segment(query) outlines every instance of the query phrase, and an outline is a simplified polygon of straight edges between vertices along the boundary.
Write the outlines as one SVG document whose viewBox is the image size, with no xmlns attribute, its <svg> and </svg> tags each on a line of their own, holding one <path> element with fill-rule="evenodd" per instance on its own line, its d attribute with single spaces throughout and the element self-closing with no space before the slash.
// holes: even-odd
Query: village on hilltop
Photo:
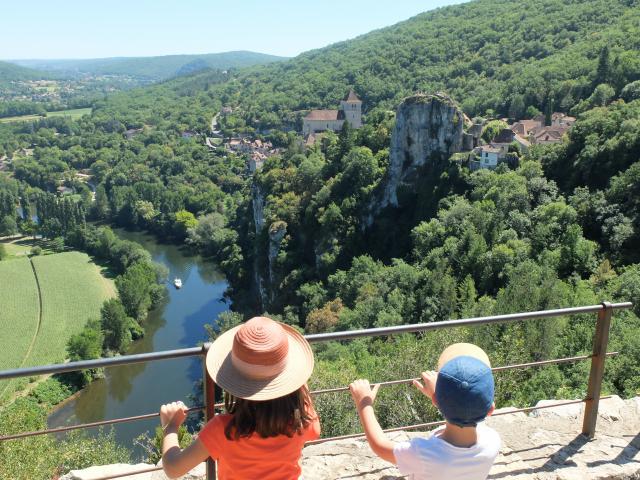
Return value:
<svg viewBox="0 0 640 480">
<path fill-rule="evenodd" d="M 550 117 L 550 125 L 546 125 L 548 119 L 542 113 L 531 119 L 525 119 L 510 123 L 508 118 L 500 118 L 509 126 L 500 131 L 490 142 L 485 142 L 481 137 L 488 120 L 481 119 L 472 121 L 465 115 L 466 130 L 465 134 L 464 151 L 469 152 L 468 161 L 469 168 L 473 170 L 483 168 L 494 169 L 498 164 L 509 160 L 509 154 L 516 150 L 525 154 L 532 145 L 541 145 L 561 142 L 564 136 L 577 119 L 561 112 L 554 112 Z M 339 103 L 338 109 L 315 109 L 308 112 L 302 119 L 302 133 L 306 146 L 312 146 L 320 139 L 323 133 L 328 131 L 339 132 L 347 121 L 354 130 L 362 127 L 362 112 L 363 102 L 352 88 Z M 213 119 L 211 133 L 205 140 L 205 144 L 212 150 L 223 149 L 227 151 L 248 156 L 248 170 L 251 174 L 260 169 L 268 157 L 282 152 L 277 148 L 269 141 L 253 138 L 249 135 L 224 136 L 221 130 L 216 129 L 216 118 L 220 115 L 224 116 L 233 114 L 233 108 L 225 105 Z M 126 132 L 127 136 L 138 132 L 133 130 Z M 184 132 L 185 137 L 191 133 Z"/>
<path fill-rule="evenodd" d="M 551 125 L 545 125 L 546 117 L 542 114 L 536 116 L 532 119 L 522 120 L 509 124 L 509 119 L 504 118 L 500 119 L 509 125 L 503 129 L 487 144 L 479 145 L 479 136 L 482 131 L 483 123 L 473 125 L 471 130 L 476 129 L 478 141 L 471 152 L 469 165 L 472 170 L 480 168 L 495 168 L 501 162 L 506 160 L 511 147 L 515 144 L 522 153 L 526 153 L 532 145 L 542 145 L 562 142 L 563 137 L 575 122 L 575 118 L 561 112 L 554 112 L 551 116 Z"/>
</svg>

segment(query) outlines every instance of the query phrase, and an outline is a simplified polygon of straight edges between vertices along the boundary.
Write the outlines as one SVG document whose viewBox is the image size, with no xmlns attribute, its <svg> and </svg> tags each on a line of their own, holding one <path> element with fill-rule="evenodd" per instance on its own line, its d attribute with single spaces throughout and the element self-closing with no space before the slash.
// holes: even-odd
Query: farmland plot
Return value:
<svg viewBox="0 0 640 480">
<path fill-rule="evenodd" d="M 115 290 L 112 282 L 101 275 L 99 269 L 86 254 L 78 252 L 67 252 L 33 258 L 41 290 L 43 307 L 42 325 L 31 354 L 27 363 L 33 365 L 58 362 L 66 358 L 66 343 L 71 336 L 80 332 L 90 318 L 99 318 L 102 304 L 104 300 L 115 295 Z"/>
</svg>

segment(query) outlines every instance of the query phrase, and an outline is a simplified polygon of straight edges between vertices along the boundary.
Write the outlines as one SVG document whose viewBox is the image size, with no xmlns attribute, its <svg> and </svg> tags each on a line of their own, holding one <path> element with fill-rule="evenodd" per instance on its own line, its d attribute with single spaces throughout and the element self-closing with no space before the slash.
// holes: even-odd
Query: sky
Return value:
<svg viewBox="0 0 640 480">
<path fill-rule="evenodd" d="M 247 50 L 284 56 L 294 56 L 302 52 L 354 37 L 402 21 L 422 12 L 464 0 L 319 0 L 315 2 L 296 0 L 239 0 L 233 1 L 203 0 L 0 0 L 0 59 L 35 59 L 96 58 L 120 56 L 150 56 L 176 54 L 214 53 L 236 50 Z"/>
</svg>

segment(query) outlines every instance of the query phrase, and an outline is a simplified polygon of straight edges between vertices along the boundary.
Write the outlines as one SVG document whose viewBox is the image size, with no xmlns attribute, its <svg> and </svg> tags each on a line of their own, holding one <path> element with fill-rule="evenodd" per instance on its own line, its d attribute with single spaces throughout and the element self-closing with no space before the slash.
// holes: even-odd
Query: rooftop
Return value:
<svg viewBox="0 0 640 480">
<path fill-rule="evenodd" d="M 341 110 L 311 110 L 305 117 L 306 121 L 307 120 L 332 121 L 344 119 L 344 112 Z"/>
<path fill-rule="evenodd" d="M 351 89 L 348 94 L 344 97 L 343 101 L 350 102 L 362 102 L 355 92 Z"/>
</svg>

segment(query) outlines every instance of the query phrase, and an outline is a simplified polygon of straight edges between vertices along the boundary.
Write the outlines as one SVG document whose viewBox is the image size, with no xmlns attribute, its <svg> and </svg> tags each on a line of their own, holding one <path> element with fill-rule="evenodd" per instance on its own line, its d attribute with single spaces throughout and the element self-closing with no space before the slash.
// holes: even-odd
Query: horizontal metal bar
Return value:
<svg viewBox="0 0 640 480">
<path fill-rule="evenodd" d="M 529 407 L 491 414 L 493 416 L 497 416 L 508 415 L 523 412 L 529 412 L 533 411 L 586 402 L 586 399 L 581 399 L 554 403 L 554 404 L 536 407 Z M 419 429 L 446 424 L 444 420 L 425 423 L 412 425 L 408 426 L 396 427 L 382 430 L 386 433 L 398 431 Z M 353 434 L 324 438 L 304 443 L 307 446 L 325 443 L 331 441 L 355 438 L 364 437 L 366 433 L 356 433 L 358 434 Z M 600 397 L 600 400 L 611 398 L 611 394 L 606 396 Z"/>
<path fill-rule="evenodd" d="M 79 429 L 96 427 L 100 426 L 116 424 L 152 418 L 159 416 L 159 412 L 141 415 L 112 419 L 90 423 L 73 425 L 37 431 L 28 432 L 0 437 L 0 442 L 3 441 L 39 435 L 64 432 Z M 491 369 L 495 372 L 503 371 L 512 369 L 542 366 L 553 364 L 558 364 L 590 359 L 592 355 L 582 355 L 584 356 L 568 357 L 558 359 L 496 367 Z M 349 391 L 349 386 L 311 391 L 311 395 L 317 395 L 331 393 Z M 420 380 L 420 378 L 405 379 L 374 383 L 383 386 L 402 384 L 410 384 L 415 380 Z M 203 410 L 205 406 L 197 406 L 189 408 L 188 412 Z M 224 403 L 216 403 L 213 407 L 218 408 L 224 407 Z M 608 352 L 606 356 L 614 356 L 619 354 L 619 352 Z"/>
<path fill-rule="evenodd" d="M 404 333 L 419 332 L 447 328 L 526 320 L 596 312 L 602 309 L 602 305 L 589 306 L 492 316 L 447 321 L 405 325 L 320 334 L 306 335 L 305 338 L 311 343 L 345 340 L 356 338 L 389 335 Z M 203 355 L 206 350 L 204 346 L 190 348 L 115 357 L 111 358 L 80 361 L 61 364 L 31 367 L 0 371 L 0 380 L 20 377 L 62 373 L 86 369 L 109 367 L 137 363 L 166 359 Z M 630 302 L 611 304 L 613 309 L 628 309 L 634 305 Z"/>
<path fill-rule="evenodd" d="M 368 337 L 418 332 L 448 328 L 520 321 L 524 320 L 554 317 L 569 315 L 597 312 L 605 308 L 601 305 L 588 306 L 509 314 L 474 318 L 417 324 L 413 324 L 347 331 L 308 335 L 304 337 L 311 343 L 346 340 L 363 337 Z M 630 302 L 612 304 L 612 309 L 627 309 L 634 305 Z"/>
<path fill-rule="evenodd" d="M 153 472 L 162 470 L 164 468 L 161 466 L 157 466 L 155 467 L 150 467 L 146 469 L 142 469 L 140 470 L 127 472 L 114 475 L 105 476 L 101 477 L 92 477 L 92 480 L 109 480 L 131 476 L 147 473 L 151 473 Z"/>
<path fill-rule="evenodd" d="M 566 363 L 590 359 L 593 355 L 583 355 L 585 356 L 568 357 L 543 361 L 518 364 L 492 368 L 492 372 L 499 372 L 513 369 L 535 367 L 556 364 Z M 400 384 L 410 384 L 415 380 L 420 380 L 420 378 L 417 377 L 413 378 L 381 382 L 373 382 L 371 384 L 385 386 Z M 340 392 L 349 390 L 349 386 L 345 387 L 339 387 L 312 391 L 311 395 L 317 395 L 329 393 Z M 609 352 L 605 355 L 608 357 L 618 355 L 620 352 Z"/>
<path fill-rule="evenodd" d="M 92 360 L 88 360 L 49 365 L 43 366 L 31 367 L 0 371 L 0 380 L 29 376 L 53 374 L 89 369 L 117 366 L 138 363 L 167 359 L 198 356 L 203 354 L 203 347 L 194 347 L 190 348 L 162 351 L 131 355 L 126 355 L 109 358 L 103 358 Z"/>
<path fill-rule="evenodd" d="M 42 430 L 21 433 L 3 436 L 0 436 L 0 442 L 10 440 L 40 435 L 64 432 L 75 430 L 129 422 L 154 418 L 159 416 L 159 412 L 157 413 L 146 414 L 140 415 L 106 420 L 82 424 L 71 425 Z M 196 406 L 188 409 L 186 413 L 191 413 L 195 411 L 199 411 L 203 409 L 203 406 Z"/>
</svg>

